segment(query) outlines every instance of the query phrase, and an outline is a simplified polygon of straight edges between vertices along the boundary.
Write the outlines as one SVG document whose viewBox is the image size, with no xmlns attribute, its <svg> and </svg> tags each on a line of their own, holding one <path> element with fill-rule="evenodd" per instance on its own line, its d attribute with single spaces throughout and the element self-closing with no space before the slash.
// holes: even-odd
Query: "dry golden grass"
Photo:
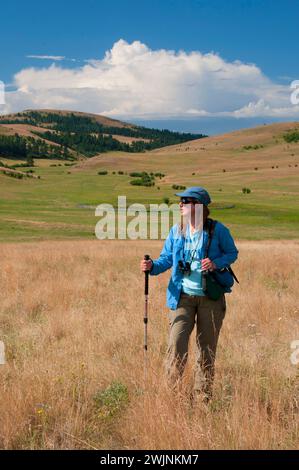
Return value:
<svg viewBox="0 0 299 470">
<path fill-rule="evenodd" d="M 200 406 L 192 410 L 186 395 L 192 383 L 192 365 L 194 358 L 194 336 L 182 394 L 174 396 L 166 388 L 163 376 L 163 362 L 167 341 L 168 326 L 165 293 L 169 273 L 150 279 L 149 363 L 146 387 L 144 382 L 143 333 L 143 277 L 139 271 L 139 260 L 146 251 L 157 257 L 162 242 L 90 241 L 49 242 L 19 244 L 9 243 L 0 245 L 1 273 L 0 338 L 6 345 L 6 365 L 0 365 L 0 447 L 19 449 L 89 448 L 176 449 L 245 449 L 277 448 L 292 449 L 298 447 L 299 385 L 298 367 L 290 363 L 290 341 L 299 339 L 298 316 L 298 296 L 299 282 L 297 272 L 299 261 L 298 241 L 236 242 L 241 253 L 234 267 L 241 282 L 227 298 L 227 312 L 219 344 L 214 399 L 207 409 Z M 114 380 L 128 387 L 129 401 L 110 416 L 112 402 L 100 407 L 94 399 L 95 394 L 111 385 Z"/>
</svg>

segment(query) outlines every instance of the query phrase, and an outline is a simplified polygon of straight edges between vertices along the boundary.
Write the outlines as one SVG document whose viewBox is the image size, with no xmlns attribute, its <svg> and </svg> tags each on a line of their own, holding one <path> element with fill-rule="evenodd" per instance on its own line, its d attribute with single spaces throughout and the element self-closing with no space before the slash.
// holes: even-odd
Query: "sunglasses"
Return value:
<svg viewBox="0 0 299 470">
<path fill-rule="evenodd" d="M 191 204 L 195 205 L 197 204 L 201 204 L 201 202 L 195 199 L 191 199 L 186 197 L 182 197 L 180 200 L 181 203 L 184 204 Z"/>
</svg>

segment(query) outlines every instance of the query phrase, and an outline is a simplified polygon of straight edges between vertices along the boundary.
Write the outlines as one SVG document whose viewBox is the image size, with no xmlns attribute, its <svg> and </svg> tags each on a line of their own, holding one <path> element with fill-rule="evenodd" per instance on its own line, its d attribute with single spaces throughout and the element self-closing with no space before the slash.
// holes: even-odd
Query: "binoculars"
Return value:
<svg viewBox="0 0 299 470">
<path fill-rule="evenodd" d="M 185 263 L 181 260 L 179 260 L 178 263 L 178 267 L 180 272 L 184 274 L 190 275 L 191 271 L 191 266 L 189 262 L 185 262 Z"/>
</svg>

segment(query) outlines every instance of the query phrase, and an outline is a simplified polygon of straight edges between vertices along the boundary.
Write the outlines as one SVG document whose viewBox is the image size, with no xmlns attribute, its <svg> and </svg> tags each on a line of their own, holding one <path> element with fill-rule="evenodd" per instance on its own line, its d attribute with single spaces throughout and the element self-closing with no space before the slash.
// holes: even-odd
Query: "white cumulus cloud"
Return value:
<svg viewBox="0 0 299 470">
<path fill-rule="evenodd" d="M 299 116 L 299 107 L 290 104 L 291 87 L 273 82 L 256 65 L 244 63 L 238 60 L 231 62 L 225 60 L 215 53 L 203 54 L 199 51 L 186 52 L 161 49 L 153 50 L 139 41 L 129 43 L 121 39 L 100 59 L 89 59 L 80 67 L 67 68 L 56 63 L 60 56 L 52 57 L 54 62 L 47 67 L 32 67 L 21 70 L 14 76 L 15 91 L 6 92 L 6 104 L 2 112 L 14 112 L 29 108 L 60 108 L 97 113 L 117 117 L 130 118 L 203 117 L 208 116 L 257 117 L 261 116 L 274 117 Z"/>
</svg>

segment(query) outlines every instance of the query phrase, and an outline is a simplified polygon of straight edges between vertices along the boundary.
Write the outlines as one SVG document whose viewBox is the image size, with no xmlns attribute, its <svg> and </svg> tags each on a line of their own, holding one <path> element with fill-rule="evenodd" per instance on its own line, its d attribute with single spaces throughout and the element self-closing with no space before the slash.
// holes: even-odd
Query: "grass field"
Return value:
<svg viewBox="0 0 299 470">
<path fill-rule="evenodd" d="M 227 297 L 227 311 L 220 338 L 216 367 L 215 394 L 210 406 L 191 408 L 186 395 L 191 385 L 194 359 L 194 335 L 191 339 L 191 354 L 186 372 L 183 393 L 173 396 L 164 384 L 163 363 L 167 342 L 168 326 L 165 292 L 169 273 L 150 279 L 148 377 L 146 388 L 144 381 L 143 356 L 143 277 L 139 271 L 139 261 L 146 251 L 156 258 L 162 245 L 161 241 L 43 241 L 39 243 L 0 243 L 1 272 L 0 339 L 6 345 L 6 365 L 0 365 L 0 447 L 14 449 L 213 449 L 297 449 L 299 444 L 299 368 L 290 361 L 291 341 L 299 339 L 297 292 L 299 288 L 298 270 L 299 258 L 298 241 L 236 241 L 240 254 L 234 268 L 241 283 Z"/>
<path fill-rule="evenodd" d="M 100 155 L 80 162 L 74 167 L 63 166 L 50 167 L 58 161 L 36 160 L 35 174 L 42 178 L 17 180 L 0 172 L 0 241 L 32 241 L 50 239 L 72 239 L 83 238 L 91 240 L 95 238 L 94 230 L 97 220 L 93 209 L 102 202 L 117 204 L 117 195 L 126 195 L 128 204 L 138 201 L 145 204 L 162 202 L 164 197 L 169 197 L 171 202 L 177 200 L 171 185 L 201 185 L 208 189 L 213 200 L 211 216 L 224 222 L 239 239 L 297 239 L 299 231 L 299 143 L 287 144 L 282 137 L 285 132 L 299 127 L 299 123 L 283 123 L 240 131 L 140 154 L 112 153 Z M 155 187 L 138 187 L 130 185 L 131 171 L 163 172 L 166 176 L 161 179 L 157 178 Z M 98 170 L 108 170 L 108 175 L 98 176 Z M 251 194 L 242 194 L 243 187 L 250 188 Z M 243 149 L 250 146 L 261 145 L 258 149 Z M 4 163 L 12 162 L 1 157 Z M 128 174 L 119 175 L 118 170 Z"/>
<path fill-rule="evenodd" d="M 0 172 L 0 286 L 2 294 L 0 309 L 0 339 L 5 345 L 6 364 L 0 366 L 0 449 L 297 449 L 299 445 L 299 369 L 291 361 L 291 342 L 299 339 L 298 311 L 299 215 L 299 144 L 286 144 L 282 135 L 290 129 L 298 129 L 299 123 L 284 123 L 241 131 L 139 154 L 110 153 L 79 161 L 75 166 L 65 166 L 62 161 L 36 160 L 35 174 L 41 178 L 13 178 Z M 169 273 L 150 279 L 148 375 L 144 383 L 143 333 L 143 276 L 139 271 L 139 261 L 146 252 L 157 258 L 162 246 L 162 241 L 95 240 L 95 206 L 104 202 L 116 205 L 118 196 L 125 195 L 128 203 L 161 203 L 166 196 L 175 203 L 173 184 L 205 186 L 212 197 L 211 217 L 218 219 L 230 228 L 239 250 L 239 259 L 233 266 L 240 283 L 227 298 L 227 310 L 218 349 L 214 398 L 207 408 L 202 405 L 192 408 L 189 401 L 195 350 L 192 336 L 190 356 L 181 393 L 174 396 L 166 387 L 163 370 L 168 334 L 168 321 L 165 294 Z M 166 175 L 152 187 L 131 186 L 129 173 L 134 171 L 160 172 Z M 3 163 L 12 164 L 18 161 L 0 157 Z M 108 175 L 98 175 L 99 170 L 108 170 Z M 249 194 L 242 194 L 243 187 L 251 189 Z"/>
</svg>

